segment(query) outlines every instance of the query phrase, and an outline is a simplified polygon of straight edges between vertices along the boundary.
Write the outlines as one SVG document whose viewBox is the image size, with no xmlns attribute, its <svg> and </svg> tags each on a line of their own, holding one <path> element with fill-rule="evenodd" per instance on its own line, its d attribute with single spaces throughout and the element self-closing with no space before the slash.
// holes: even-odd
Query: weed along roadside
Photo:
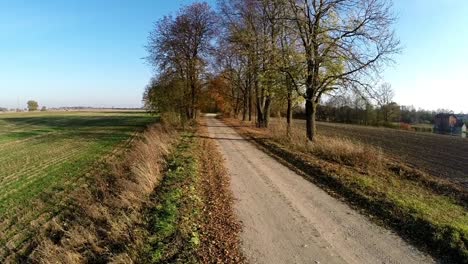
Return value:
<svg viewBox="0 0 468 264">
<path fill-rule="evenodd" d="M 198 136 L 203 133 L 200 128 L 199 131 L 186 132 L 169 158 L 163 181 L 156 191 L 152 199 L 152 205 L 147 211 L 147 227 L 149 234 L 145 248 L 140 260 L 143 263 L 242 263 L 243 259 L 239 249 L 239 238 L 240 226 L 236 219 L 232 210 L 232 198 L 228 186 L 228 178 L 223 168 L 223 161 L 214 144 L 208 140 Z"/>
<path fill-rule="evenodd" d="M 154 207 L 150 208 L 148 215 L 149 220 L 148 225 L 149 235 L 147 247 L 142 257 L 142 261 L 147 260 L 151 263 L 173 262 L 188 263 L 196 263 L 195 253 L 200 244 L 200 215 L 201 203 L 199 194 L 198 194 L 200 179 L 195 151 L 194 140 L 192 134 L 185 133 L 168 161 L 168 166 L 162 182 L 155 195 L 154 200 Z"/>
<path fill-rule="evenodd" d="M 334 196 L 343 199 L 353 207 L 360 210 L 375 222 L 390 227 L 403 237 L 411 241 L 421 249 L 440 259 L 444 262 L 468 263 L 468 215 L 464 191 L 446 183 L 431 179 L 429 175 L 425 175 L 416 171 L 406 170 L 405 164 L 397 164 L 399 169 L 398 173 L 394 171 L 395 161 L 388 160 L 383 152 L 379 158 L 380 162 L 367 161 L 364 154 L 360 157 L 360 148 L 367 149 L 363 146 L 353 146 L 353 142 L 338 142 L 339 138 L 331 144 L 323 145 L 328 139 L 321 142 L 319 146 L 304 147 L 303 141 L 299 140 L 292 129 L 290 140 L 285 137 L 286 131 L 273 127 L 268 130 L 255 128 L 249 125 L 233 119 L 223 119 L 226 123 L 235 129 L 243 136 L 250 139 L 261 149 L 277 160 Z M 412 177 L 407 174 L 417 174 Z"/>
</svg>

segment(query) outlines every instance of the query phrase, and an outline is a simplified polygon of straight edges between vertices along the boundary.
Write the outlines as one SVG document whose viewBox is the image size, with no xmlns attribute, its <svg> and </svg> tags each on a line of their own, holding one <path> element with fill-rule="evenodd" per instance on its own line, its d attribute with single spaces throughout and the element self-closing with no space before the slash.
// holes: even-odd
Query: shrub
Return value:
<svg viewBox="0 0 468 264">
<path fill-rule="evenodd" d="M 180 114 L 175 112 L 165 112 L 160 114 L 160 118 L 161 122 L 163 125 L 167 125 L 175 127 L 180 126 L 183 122 L 183 121 Z"/>
<path fill-rule="evenodd" d="M 412 126 L 410 124 L 406 123 L 400 123 L 400 129 L 410 131 L 412 130 Z"/>
<path fill-rule="evenodd" d="M 274 139 L 279 142 L 284 143 L 286 138 L 288 143 L 297 149 L 309 152 L 317 156 L 327 160 L 341 163 L 346 165 L 363 167 L 365 168 L 374 167 L 379 168 L 383 162 L 383 153 L 381 149 L 354 141 L 346 138 L 332 137 L 318 134 L 314 142 L 308 142 L 303 129 L 301 128 L 299 124 L 292 124 L 290 128 L 289 133 L 285 123 L 276 121 L 271 123 L 270 128 L 271 134 Z"/>
</svg>

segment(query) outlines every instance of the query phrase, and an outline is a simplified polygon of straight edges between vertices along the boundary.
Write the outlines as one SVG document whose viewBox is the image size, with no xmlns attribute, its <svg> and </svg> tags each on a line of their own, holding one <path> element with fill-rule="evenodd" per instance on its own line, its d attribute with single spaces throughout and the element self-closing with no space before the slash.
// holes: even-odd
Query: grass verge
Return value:
<svg viewBox="0 0 468 264">
<path fill-rule="evenodd" d="M 296 135 L 287 139 L 276 131 L 255 129 L 250 126 L 242 126 L 239 121 L 227 118 L 226 123 L 234 126 L 241 134 L 252 139 L 264 150 L 305 177 L 323 188 L 333 195 L 345 198 L 351 204 L 357 208 L 363 209 L 366 214 L 377 217 L 378 221 L 391 227 L 404 237 L 409 239 L 435 256 L 450 261 L 460 263 L 468 263 L 468 212 L 466 208 L 465 192 L 446 183 L 433 179 L 421 172 L 407 169 L 404 164 L 399 164 L 389 159 L 382 153 L 375 159 L 371 158 L 379 151 L 367 146 L 353 146 L 353 142 L 342 142 L 338 139 L 330 139 L 335 143 L 327 144 L 326 139 L 319 143 L 314 142 L 310 148 L 303 138 Z"/>
<path fill-rule="evenodd" d="M 150 233 L 147 246 L 141 260 L 142 262 L 155 263 L 197 263 L 195 252 L 200 244 L 199 223 L 201 205 L 201 201 L 198 191 L 199 180 L 198 163 L 194 150 L 194 139 L 189 134 L 185 134 L 182 139 L 169 159 L 166 173 L 163 181 L 154 198 L 154 205 L 149 212 L 149 224 L 148 229 Z"/>
<path fill-rule="evenodd" d="M 185 134 L 170 158 L 163 182 L 153 197 L 153 204 L 148 211 L 148 226 L 149 234 L 146 247 L 140 259 L 141 263 L 243 263 L 244 260 L 239 249 L 239 233 L 241 229 L 232 209 L 233 197 L 229 189 L 229 179 L 223 165 L 223 160 L 213 141 L 199 136 L 206 133 L 201 127 L 197 133 L 192 132 Z"/>
<path fill-rule="evenodd" d="M 168 154 L 172 144 L 177 138 L 177 133 L 173 130 L 158 124 L 151 127 L 132 143 L 132 147 L 127 151 L 118 154 L 100 162 L 94 168 L 87 176 L 88 181 L 74 190 L 64 202 L 63 210 L 41 227 L 41 231 L 36 237 L 35 242 L 18 257 L 10 262 L 55 263 L 131 263 L 139 254 L 140 249 L 143 245 L 145 231 L 140 227 L 144 224 L 142 210 L 154 189 L 159 183 L 162 177 L 160 172 L 164 167 L 165 158 Z"/>
</svg>

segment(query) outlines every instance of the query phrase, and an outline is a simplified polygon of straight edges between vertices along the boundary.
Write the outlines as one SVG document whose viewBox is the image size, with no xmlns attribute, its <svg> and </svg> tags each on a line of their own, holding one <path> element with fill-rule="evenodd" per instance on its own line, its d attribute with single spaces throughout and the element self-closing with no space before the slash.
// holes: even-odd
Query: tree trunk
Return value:
<svg viewBox="0 0 468 264">
<path fill-rule="evenodd" d="M 247 110 L 248 112 L 247 105 L 247 92 L 244 92 L 243 101 L 243 114 L 242 121 L 246 121 L 247 115 Z"/>
<path fill-rule="evenodd" d="M 263 111 L 264 116 L 263 117 L 263 126 L 264 128 L 268 128 L 270 119 L 271 101 L 270 95 L 269 97 L 268 95 L 265 100 L 265 103 Z"/>
<path fill-rule="evenodd" d="M 233 111 L 233 115 L 236 119 L 238 117 L 239 107 L 239 100 L 238 96 L 236 96 L 235 103 Z"/>
<path fill-rule="evenodd" d="M 252 99 L 252 90 L 250 86 L 249 91 L 248 97 L 249 111 L 248 120 L 251 121 L 252 121 L 252 115 L 253 109 L 252 109 L 253 107 L 252 102 L 253 104 Z"/>
<path fill-rule="evenodd" d="M 389 117 L 387 106 L 384 106 L 384 111 L 383 109 L 384 117 L 384 123 L 387 124 L 388 124 L 388 115 Z"/>
<path fill-rule="evenodd" d="M 191 89 L 191 104 L 190 115 L 190 119 L 195 119 L 196 117 L 196 86 L 193 80 L 192 80 L 190 85 Z"/>
<path fill-rule="evenodd" d="M 316 104 L 313 100 L 309 99 L 306 102 L 306 131 L 307 139 L 311 141 L 315 140 L 316 130 Z"/>
<path fill-rule="evenodd" d="M 263 113 L 261 103 L 259 98 L 257 98 L 256 111 L 257 109 L 257 127 L 263 127 L 264 120 L 263 119 Z"/>
<path fill-rule="evenodd" d="M 188 121 L 189 120 L 191 119 L 190 107 L 186 107 L 186 111 L 185 112 L 187 113 L 185 113 Z"/>
<path fill-rule="evenodd" d="M 292 111 L 292 103 L 291 94 L 288 90 L 287 107 L 287 111 L 286 115 L 287 123 L 287 136 L 290 137 L 291 133 L 291 129 Z"/>
</svg>

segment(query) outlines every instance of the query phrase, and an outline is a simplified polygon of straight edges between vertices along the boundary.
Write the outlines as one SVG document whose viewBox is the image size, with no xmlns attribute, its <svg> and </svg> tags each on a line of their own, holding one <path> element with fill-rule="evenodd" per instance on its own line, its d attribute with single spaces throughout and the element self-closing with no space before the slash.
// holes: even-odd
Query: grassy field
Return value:
<svg viewBox="0 0 468 264">
<path fill-rule="evenodd" d="M 20 249 L 33 235 L 35 230 L 61 210 L 61 202 L 69 190 L 86 182 L 86 175 L 96 162 L 125 144 L 134 135 L 136 131 L 141 130 L 154 121 L 154 117 L 141 112 L 121 112 L 62 112 L 20 113 L 0 114 L 0 261 L 7 255 Z"/>
</svg>

